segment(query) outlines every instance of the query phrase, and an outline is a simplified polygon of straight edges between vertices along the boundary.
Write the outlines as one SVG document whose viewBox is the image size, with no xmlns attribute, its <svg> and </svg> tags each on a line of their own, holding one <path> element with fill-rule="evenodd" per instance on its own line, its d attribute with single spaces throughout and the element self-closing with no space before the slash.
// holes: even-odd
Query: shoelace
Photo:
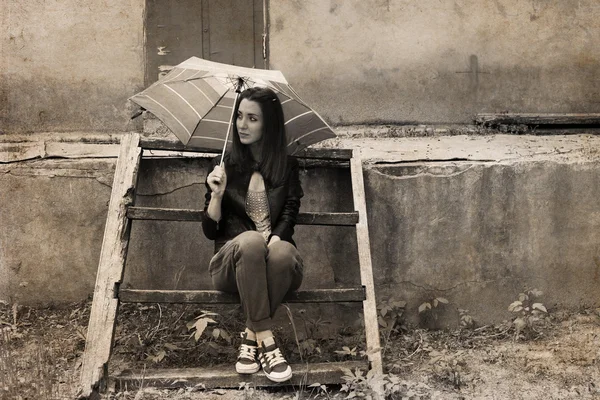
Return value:
<svg viewBox="0 0 600 400">
<path fill-rule="evenodd" d="M 268 363 L 272 366 L 278 365 L 278 364 L 282 363 L 286 363 L 286 361 L 281 352 L 279 348 L 277 348 L 273 350 L 265 353 L 265 357 Z"/>
<path fill-rule="evenodd" d="M 253 346 L 250 346 L 245 344 L 241 344 L 239 358 L 245 358 L 253 360 L 255 359 L 256 355 L 257 348 Z"/>
</svg>

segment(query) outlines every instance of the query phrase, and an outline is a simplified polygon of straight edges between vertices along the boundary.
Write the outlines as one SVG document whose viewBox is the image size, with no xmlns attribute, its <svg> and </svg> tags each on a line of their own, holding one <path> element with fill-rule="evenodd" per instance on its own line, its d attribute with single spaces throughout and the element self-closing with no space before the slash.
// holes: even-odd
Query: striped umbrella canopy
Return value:
<svg viewBox="0 0 600 400">
<path fill-rule="evenodd" d="M 166 75 L 143 91 L 129 98 L 134 102 L 160 119 L 188 148 L 205 149 L 221 149 L 232 140 L 227 139 L 233 115 L 233 109 L 237 96 L 236 90 L 242 91 L 247 88 L 256 86 L 267 87 L 275 91 L 282 104 L 288 141 L 288 153 L 293 154 L 316 142 L 335 137 L 334 132 L 324 120 L 302 100 L 288 83 L 280 71 L 246 68 L 213 62 L 193 57 L 176 66 Z"/>
</svg>

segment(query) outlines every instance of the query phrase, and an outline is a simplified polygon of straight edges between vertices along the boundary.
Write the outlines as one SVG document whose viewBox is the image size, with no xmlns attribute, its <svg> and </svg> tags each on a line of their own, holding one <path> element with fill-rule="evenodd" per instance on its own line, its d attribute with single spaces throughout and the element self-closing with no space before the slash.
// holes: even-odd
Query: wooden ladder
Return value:
<svg viewBox="0 0 600 400">
<path fill-rule="evenodd" d="M 120 387 L 134 388 L 142 379 L 142 372 L 125 372 L 108 377 L 108 363 L 112 349 L 118 306 L 120 302 L 187 303 L 239 303 L 238 296 L 212 290 L 154 290 L 120 289 L 123 277 L 132 220 L 202 221 L 202 210 L 148 208 L 134 206 L 137 177 L 143 150 L 191 151 L 178 142 L 153 139 L 141 139 L 138 134 L 128 134 L 122 138 L 115 172 L 97 275 L 81 370 L 79 394 L 80 399 L 97 398 L 98 394 L 106 389 L 109 381 Z M 300 385 L 302 378 L 305 382 L 340 383 L 344 368 L 370 368 L 375 373 L 382 374 L 382 363 L 370 250 L 361 159 L 352 156 L 352 150 L 307 149 L 298 157 L 309 159 L 324 159 L 350 163 L 353 198 L 356 211 L 344 213 L 299 213 L 297 224 L 355 226 L 356 230 L 361 282 L 362 286 L 349 288 L 301 290 L 289 295 L 283 302 L 307 303 L 334 302 L 363 302 L 364 320 L 368 361 L 335 362 L 292 366 L 294 375 L 288 384 Z M 221 368 L 202 369 L 198 368 L 151 370 L 143 371 L 144 386 L 167 387 L 171 388 L 201 384 L 206 388 L 223 387 L 238 387 L 240 381 L 248 381 L 257 386 L 268 386 L 273 384 L 262 374 L 239 376 L 231 365 Z M 373 389 L 380 393 L 381 387 Z"/>
</svg>

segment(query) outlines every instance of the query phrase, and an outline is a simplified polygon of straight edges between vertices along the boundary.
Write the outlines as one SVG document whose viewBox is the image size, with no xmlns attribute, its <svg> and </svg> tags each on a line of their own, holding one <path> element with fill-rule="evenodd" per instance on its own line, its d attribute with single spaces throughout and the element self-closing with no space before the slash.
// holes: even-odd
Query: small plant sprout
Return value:
<svg viewBox="0 0 600 400">
<path fill-rule="evenodd" d="M 441 304 L 447 304 L 450 302 L 446 299 L 441 297 L 437 297 L 430 301 L 427 301 L 421 304 L 418 309 L 419 313 L 422 313 L 428 310 L 432 310 L 432 308 L 437 308 L 441 302 Z"/>
<path fill-rule="evenodd" d="M 315 339 L 310 338 L 301 341 L 299 346 L 299 350 L 302 354 L 305 358 L 306 357 L 317 354 L 321 354 L 321 349 L 318 343 Z"/>
<path fill-rule="evenodd" d="M 195 318 L 194 320 L 190 321 L 186 324 L 188 331 L 193 331 L 190 337 L 194 337 L 195 341 L 199 340 L 206 329 L 209 323 L 213 323 L 216 324 L 216 321 L 209 317 L 218 316 L 218 314 L 213 312 L 202 310 L 200 315 Z"/>
<path fill-rule="evenodd" d="M 344 346 L 343 345 L 342 350 L 336 350 L 335 353 L 340 355 L 343 356 L 349 356 L 353 357 L 357 356 L 357 347 L 353 347 L 351 350 L 348 346 Z"/>
<path fill-rule="evenodd" d="M 404 301 L 397 300 L 391 297 L 389 299 L 381 301 L 378 306 L 379 313 L 378 318 L 379 325 L 384 329 L 391 331 L 399 321 L 403 315 L 405 310 L 406 302 Z"/>
<path fill-rule="evenodd" d="M 390 297 L 389 299 L 383 300 L 378 304 L 378 323 L 381 328 L 381 333 L 383 337 L 384 341 L 382 356 L 385 354 L 392 332 L 398 332 L 406 306 L 406 302 Z"/>
<path fill-rule="evenodd" d="M 418 308 L 419 315 L 422 317 L 422 321 L 426 323 L 430 328 L 437 329 L 439 315 L 441 311 L 440 308 L 440 304 L 447 304 L 450 302 L 448 300 L 442 297 L 436 297 L 428 301 L 423 302 Z"/>
<path fill-rule="evenodd" d="M 509 305 L 508 310 L 518 316 L 513 320 L 512 324 L 515 328 L 515 340 L 519 338 L 525 338 L 529 337 L 533 334 L 537 334 L 541 333 L 535 329 L 542 324 L 547 316 L 548 312 L 543 303 L 535 301 L 544 293 L 537 289 L 529 289 L 519 294 L 518 300 L 514 301 Z"/>
<path fill-rule="evenodd" d="M 408 382 L 400 380 L 399 376 L 392 374 L 377 374 L 371 369 L 365 375 L 362 370 L 357 368 L 354 372 L 348 369 L 344 369 L 344 375 L 342 378 L 345 383 L 341 386 L 340 391 L 347 393 L 345 399 L 365 399 L 369 400 L 380 399 L 406 399 L 421 398 L 420 395 L 424 395 L 430 391 L 428 387 L 423 384 L 419 384 L 423 388 L 417 388 L 412 384 Z M 379 388 L 380 393 L 375 392 L 374 388 Z"/>
<path fill-rule="evenodd" d="M 465 383 L 462 381 L 461 374 L 463 367 L 467 365 L 462 358 L 463 352 L 462 350 L 455 353 L 451 354 L 445 349 L 441 351 L 431 350 L 429 354 L 431 358 L 429 361 L 429 365 L 431 366 L 434 373 L 442 382 L 450 382 L 457 390 Z"/>
<path fill-rule="evenodd" d="M 366 374 L 360 369 L 357 368 L 353 373 L 350 369 L 345 369 L 343 379 L 345 383 L 341 386 L 340 391 L 348 393 L 345 399 L 360 398 L 369 399 L 371 400 L 377 397 L 373 389 L 377 387 L 381 387 L 383 377 L 374 373 L 373 370 L 369 370 Z"/>
<path fill-rule="evenodd" d="M 212 332 L 212 337 L 216 340 L 220 338 L 224 340 L 229 344 L 231 344 L 232 340 L 231 336 L 226 330 L 218 328 L 214 328 Z"/>
<path fill-rule="evenodd" d="M 469 310 L 463 309 L 458 309 L 460 321 L 460 326 L 464 328 L 471 329 L 475 327 L 475 322 L 473 318 L 469 313 Z"/>
<path fill-rule="evenodd" d="M 327 389 L 326 385 L 318 383 L 314 383 L 310 385 L 309 384 L 308 388 L 311 388 L 311 396 L 314 392 L 315 393 L 313 399 L 319 398 L 323 398 L 330 399 L 329 391 Z"/>
<path fill-rule="evenodd" d="M 162 349 L 153 355 L 150 355 L 146 358 L 150 361 L 157 363 L 161 362 L 165 357 L 166 355 L 166 351 L 163 349 Z"/>
<path fill-rule="evenodd" d="M 243 390 L 244 394 L 244 399 L 252 399 L 254 396 L 255 390 L 251 383 L 249 382 L 240 382 L 239 385 L 238 390 Z"/>
</svg>

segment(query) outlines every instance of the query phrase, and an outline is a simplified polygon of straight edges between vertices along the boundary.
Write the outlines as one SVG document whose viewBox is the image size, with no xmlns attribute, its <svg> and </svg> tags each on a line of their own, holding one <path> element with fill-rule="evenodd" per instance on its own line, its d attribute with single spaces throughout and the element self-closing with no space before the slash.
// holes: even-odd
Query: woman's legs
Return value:
<svg viewBox="0 0 600 400">
<path fill-rule="evenodd" d="M 247 319 L 247 327 L 254 332 L 270 330 L 271 326 L 271 319 L 288 291 L 297 289 L 301 285 L 303 271 L 302 260 L 296 248 L 288 242 L 282 241 L 274 243 L 268 248 L 261 234 L 254 231 L 248 231 L 239 235 L 225 244 L 211 261 L 209 269 L 215 289 L 225 291 L 239 293 L 244 311 Z"/>
<path fill-rule="evenodd" d="M 291 243 L 284 241 L 278 241 L 269 246 L 266 261 L 267 281 L 267 285 L 270 304 L 270 315 L 272 319 L 287 292 L 296 290 L 300 287 L 303 276 L 303 262 L 297 249 Z"/>
</svg>

